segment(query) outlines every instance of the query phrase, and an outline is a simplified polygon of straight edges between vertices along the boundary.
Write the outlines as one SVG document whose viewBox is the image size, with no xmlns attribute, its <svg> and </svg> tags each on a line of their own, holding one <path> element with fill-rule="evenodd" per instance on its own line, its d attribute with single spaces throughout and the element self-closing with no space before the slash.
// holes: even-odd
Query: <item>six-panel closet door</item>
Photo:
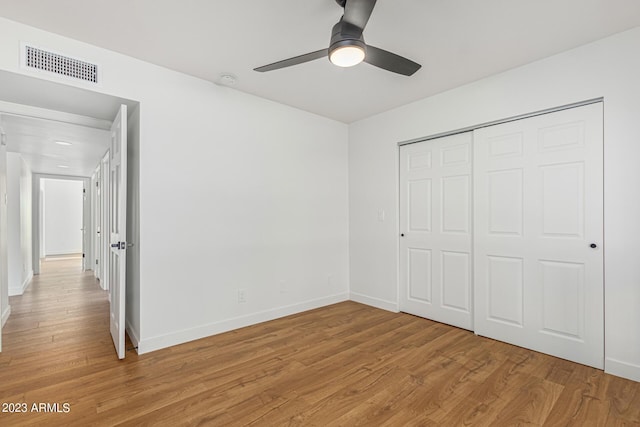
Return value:
<svg viewBox="0 0 640 427">
<path fill-rule="evenodd" d="M 481 335 L 599 368 L 604 365 L 603 251 L 603 143 L 602 102 L 477 129 L 471 132 L 400 146 L 400 311 L 472 330 Z"/>
<path fill-rule="evenodd" d="M 466 133 L 445 137 L 400 147 L 400 301 L 400 310 L 406 312 L 467 329 L 472 329 L 472 226 L 472 133 Z"/>
<path fill-rule="evenodd" d="M 603 147 L 602 104 L 598 103 L 480 129 L 474 131 L 474 298 L 475 330 L 478 334 L 599 368 L 604 366 L 603 269 Z"/>
</svg>

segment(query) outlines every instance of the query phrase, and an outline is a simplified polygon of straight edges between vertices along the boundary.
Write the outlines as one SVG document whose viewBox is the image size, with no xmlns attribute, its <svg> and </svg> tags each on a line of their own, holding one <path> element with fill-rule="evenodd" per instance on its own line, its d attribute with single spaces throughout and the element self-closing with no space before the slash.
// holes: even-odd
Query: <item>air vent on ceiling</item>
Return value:
<svg viewBox="0 0 640 427">
<path fill-rule="evenodd" d="M 98 65 L 59 54 L 24 44 L 24 65 L 27 67 L 45 71 L 93 83 L 98 83 Z"/>
</svg>

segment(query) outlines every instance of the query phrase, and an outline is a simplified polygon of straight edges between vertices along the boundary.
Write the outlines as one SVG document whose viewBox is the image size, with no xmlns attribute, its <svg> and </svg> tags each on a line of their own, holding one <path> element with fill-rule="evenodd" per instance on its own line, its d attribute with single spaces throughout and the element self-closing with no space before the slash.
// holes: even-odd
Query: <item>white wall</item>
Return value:
<svg viewBox="0 0 640 427">
<path fill-rule="evenodd" d="M 21 244 L 20 185 L 20 178 L 23 159 L 20 154 L 8 152 L 7 155 L 7 219 L 8 231 L 7 235 L 8 255 L 8 277 L 9 295 L 18 295 L 22 294 L 22 251 Z"/>
<path fill-rule="evenodd" d="M 32 171 L 23 159 L 20 178 L 20 212 L 21 242 L 23 269 L 22 272 L 23 288 L 28 285 L 33 275 L 32 223 L 33 214 L 32 207 Z"/>
<path fill-rule="evenodd" d="M 27 287 L 33 275 L 32 266 L 32 236 L 31 215 L 32 195 L 31 170 L 19 153 L 9 152 L 7 156 L 7 203 L 8 211 L 7 215 L 8 227 L 8 276 L 9 296 L 21 295 Z"/>
<path fill-rule="evenodd" d="M 8 248 L 8 232 L 7 209 L 7 166 L 6 145 L 0 145 L 0 320 L 1 325 L 4 326 L 11 312 L 11 308 L 9 304 L 8 293 L 8 258 L 7 254 Z"/>
<path fill-rule="evenodd" d="M 347 126 L 317 116 L 204 82 L 180 76 L 152 94 L 147 102 L 141 100 L 140 183 L 140 248 L 141 348 L 159 347 L 322 305 L 346 299 L 348 287 Z M 246 290 L 247 303 L 238 303 L 238 289 Z M 172 99 L 180 109 L 166 104 Z"/>
<path fill-rule="evenodd" d="M 637 125 L 640 114 L 640 86 L 637 79 L 640 74 L 640 27 L 602 40 L 399 108 L 352 124 L 349 129 L 350 228 L 351 290 L 353 297 L 389 309 L 397 309 L 398 265 L 398 142 L 440 133 L 512 116 L 604 96 L 605 184 L 605 285 L 606 371 L 611 373 L 640 381 L 640 266 L 634 245 L 640 238 L 640 196 L 637 184 L 640 180 L 640 132 Z M 377 210 L 386 210 L 388 217 L 384 223 L 377 222 Z"/>
<path fill-rule="evenodd" d="M 83 234 L 82 236 L 84 203 L 83 196 L 83 182 L 71 180 L 43 179 L 42 184 L 44 191 L 44 226 L 45 256 L 53 255 L 74 254 L 82 253 L 83 247 Z"/>
<path fill-rule="evenodd" d="M 0 69 L 22 74 L 37 75 L 19 67 L 19 44 L 24 41 L 68 55 L 99 63 L 102 68 L 103 83 L 94 90 L 140 102 L 139 179 L 139 302 L 139 352 L 144 352 L 279 316 L 343 300 L 348 297 L 348 234 L 347 125 L 104 50 L 0 18 Z M 246 290 L 246 303 L 237 303 L 237 289 Z M 38 74 L 42 79 L 63 80 Z M 88 85 L 72 82 L 81 88 Z"/>
<path fill-rule="evenodd" d="M 44 189 L 40 184 L 40 180 L 35 178 L 32 182 L 34 186 L 34 192 L 38 191 L 37 192 L 37 202 L 35 197 L 32 204 L 38 211 L 38 215 L 34 223 L 38 224 L 37 229 L 40 234 L 44 228 Z M 44 238 L 38 238 L 38 261 L 36 265 L 34 265 L 34 274 L 39 274 L 39 267 L 40 263 L 39 259 L 43 259 L 46 255 Z"/>
</svg>

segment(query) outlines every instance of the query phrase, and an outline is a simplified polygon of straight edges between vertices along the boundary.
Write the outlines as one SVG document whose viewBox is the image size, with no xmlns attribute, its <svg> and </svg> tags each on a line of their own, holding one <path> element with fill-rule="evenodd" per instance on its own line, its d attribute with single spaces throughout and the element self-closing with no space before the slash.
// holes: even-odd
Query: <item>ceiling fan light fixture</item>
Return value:
<svg viewBox="0 0 640 427">
<path fill-rule="evenodd" d="M 345 45 L 341 45 L 330 51 L 329 56 L 330 61 L 335 65 L 341 67 L 352 67 L 362 62 L 365 57 L 365 49 L 357 44 L 347 44 Z"/>
<path fill-rule="evenodd" d="M 376 4 L 376 0 L 335 0 L 338 5 L 344 9 L 343 15 L 337 23 L 332 27 L 329 48 L 315 51 L 293 57 L 253 69 L 258 72 L 264 72 L 276 70 L 328 57 L 332 64 L 342 67 L 352 67 L 362 62 L 366 62 L 371 65 L 400 75 L 411 76 L 421 68 L 420 64 L 386 50 L 365 44 L 363 33 Z"/>
</svg>

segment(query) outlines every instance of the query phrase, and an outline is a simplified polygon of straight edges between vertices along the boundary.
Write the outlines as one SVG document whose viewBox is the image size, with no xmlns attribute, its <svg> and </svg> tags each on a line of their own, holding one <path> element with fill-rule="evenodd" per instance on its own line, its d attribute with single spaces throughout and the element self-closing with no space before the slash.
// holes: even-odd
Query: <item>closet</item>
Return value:
<svg viewBox="0 0 640 427">
<path fill-rule="evenodd" d="M 603 275 L 603 144 L 602 103 L 596 103 L 479 128 L 465 133 L 400 146 L 400 310 L 473 331 L 477 334 L 603 369 L 604 351 Z"/>
</svg>

